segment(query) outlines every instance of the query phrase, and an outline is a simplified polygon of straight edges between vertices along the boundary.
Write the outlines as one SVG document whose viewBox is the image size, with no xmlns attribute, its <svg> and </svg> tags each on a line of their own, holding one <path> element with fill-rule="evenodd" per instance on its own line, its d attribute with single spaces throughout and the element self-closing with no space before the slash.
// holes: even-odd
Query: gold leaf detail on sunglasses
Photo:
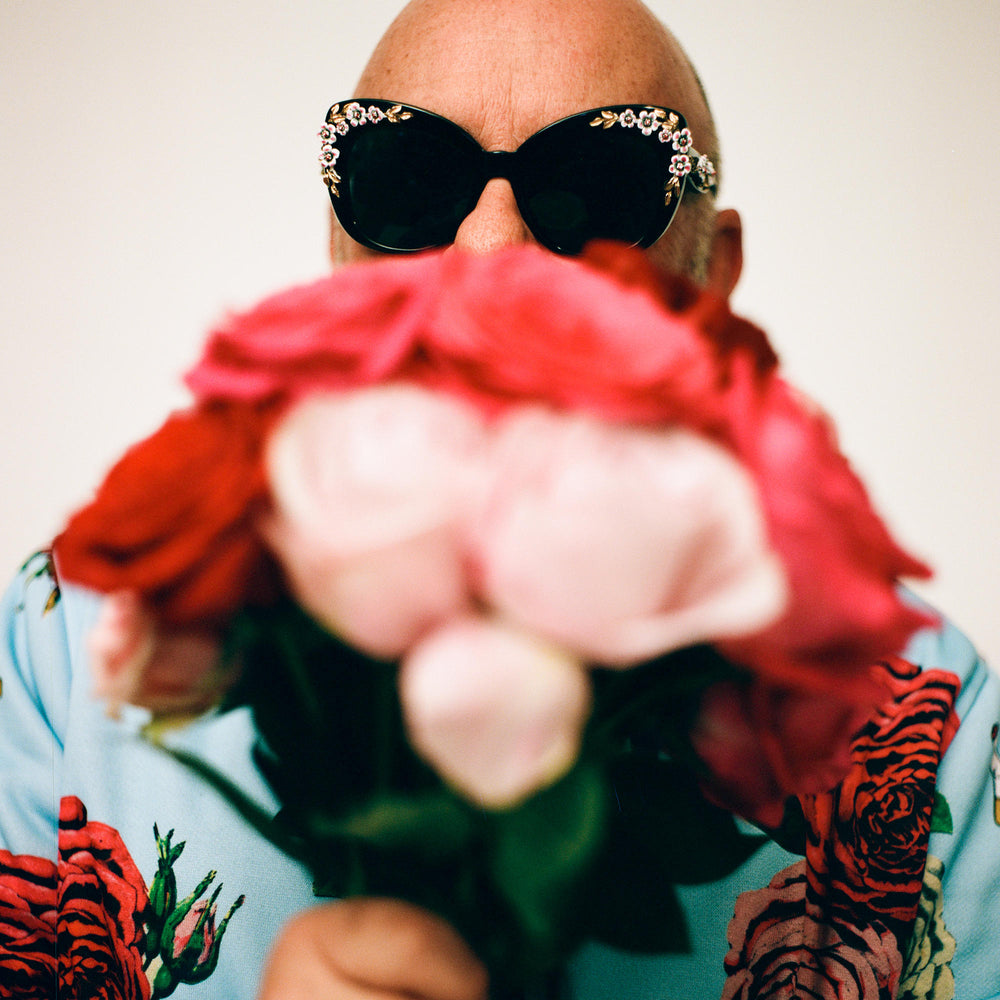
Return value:
<svg viewBox="0 0 1000 1000">
<path fill-rule="evenodd" d="M 606 129 L 611 127 L 616 124 L 619 118 L 617 113 L 607 110 L 603 110 L 599 117 L 590 122 L 591 127 L 599 126 Z"/>
<path fill-rule="evenodd" d="M 324 180 L 332 196 L 339 197 L 338 185 L 341 180 L 340 176 L 332 169 L 325 169 L 322 174 Z"/>
<path fill-rule="evenodd" d="M 674 176 L 669 179 L 665 185 L 665 189 L 664 206 L 669 206 L 673 199 L 675 191 L 680 187 L 680 182 L 678 177 Z"/>
<path fill-rule="evenodd" d="M 409 111 L 402 111 L 402 104 L 397 104 L 385 110 L 385 114 L 386 118 L 389 122 L 394 124 L 412 118 L 412 113 Z"/>
</svg>

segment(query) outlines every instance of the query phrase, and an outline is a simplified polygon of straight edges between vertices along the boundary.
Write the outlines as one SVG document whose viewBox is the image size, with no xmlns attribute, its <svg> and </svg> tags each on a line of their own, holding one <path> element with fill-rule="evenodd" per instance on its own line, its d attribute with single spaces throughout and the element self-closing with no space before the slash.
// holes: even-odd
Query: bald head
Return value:
<svg viewBox="0 0 1000 1000">
<path fill-rule="evenodd" d="M 714 141 L 707 141 L 711 120 L 696 77 L 678 43 L 644 5 L 633 0 L 413 0 L 394 21 L 374 52 L 358 84 L 358 95 L 401 98 L 447 116 L 474 133 L 487 148 L 513 148 L 538 128 L 577 111 L 611 104 L 660 104 L 683 111 L 705 152 L 714 152 Z"/>
<path fill-rule="evenodd" d="M 513 150 L 536 131 L 561 118 L 587 109 L 618 104 L 659 105 L 676 109 L 686 116 L 698 150 L 717 158 L 717 144 L 712 119 L 697 77 L 677 41 L 643 4 L 635 0 L 412 0 L 394 21 L 377 46 L 356 88 L 357 97 L 389 99 L 429 109 L 461 125 L 486 149 Z M 496 178 L 488 183 L 478 206 L 459 231 L 455 243 L 480 252 L 532 238 L 518 214 L 508 181 Z M 709 253 L 714 209 L 709 198 L 685 198 L 669 231 L 650 251 L 665 264 L 701 277 Z M 346 258 L 364 253 L 339 233 Z"/>
</svg>

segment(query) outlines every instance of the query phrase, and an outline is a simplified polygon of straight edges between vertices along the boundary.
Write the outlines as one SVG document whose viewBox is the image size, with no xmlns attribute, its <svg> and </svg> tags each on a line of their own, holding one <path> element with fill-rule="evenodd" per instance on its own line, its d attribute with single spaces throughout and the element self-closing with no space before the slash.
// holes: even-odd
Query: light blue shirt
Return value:
<svg viewBox="0 0 1000 1000">
<path fill-rule="evenodd" d="M 172 995 L 180 1000 L 253 998 L 269 945 L 288 916 L 315 902 L 308 873 L 260 837 L 210 788 L 137 735 L 146 713 L 128 709 L 115 721 L 92 695 L 85 642 L 98 610 L 99 599 L 74 587 L 63 587 L 53 607 L 53 583 L 41 555 L 30 562 L 5 595 L 0 611 L 4 631 L 0 662 L 0 848 L 10 853 L 0 857 L 17 867 L 17 856 L 58 858 L 60 802 L 74 796 L 85 806 L 88 821 L 114 829 L 149 889 L 157 872 L 157 831 L 185 847 L 173 866 L 179 900 L 190 893 L 210 871 L 218 873 L 202 900 L 221 882 L 216 923 L 239 895 L 246 898 L 227 926 L 214 972 L 199 984 L 180 984 Z M 904 655 L 914 663 L 955 673 L 963 684 L 955 707 L 962 724 L 941 765 L 937 787 L 951 808 L 953 832 L 931 834 L 930 854 L 943 862 L 941 915 L 957 945 L 951 964 L 958 1000 L 1000 999 L 1000 787 L 1000 766 L 993 728 L 1000 720 L 1000 684 L 959 631 L 946 624 L 917 635 Z M 595 944 L 585 946 L 569 966 L 568 989 L 577 1000 L 717 1000 L 724 990 L 728 927 L 739 893 L 764 887 L 775 874 L 800 859 L 769 842 L 739 869 L 717 883 L 678 889 L 694 949 L 690 955 L 634 956 Z M 177 741 L 219 768 L 266 807 L 277 806 L 252 761 L 253 723 L 244 710 L 205 716 L 180 734 Z M 0 940 L 0 981 L 3 976 L 4 941 Z M 0 897 L 5 875 L 0 867 Z"/>
</svg>

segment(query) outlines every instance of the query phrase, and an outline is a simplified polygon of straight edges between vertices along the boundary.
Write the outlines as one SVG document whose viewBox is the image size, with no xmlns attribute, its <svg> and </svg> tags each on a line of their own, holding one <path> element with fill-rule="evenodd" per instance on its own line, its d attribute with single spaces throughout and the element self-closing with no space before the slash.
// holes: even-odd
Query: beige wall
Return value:
<svg viewBox="0 0 1000 1000">
<path fill-rule="evenodd" d="M 1 368 L 0 574 L 6 576 L 85 497 L 111 458 L 185 400 L 176 377 L 194 358 L 204 329 L 221 311 L 325 270 L 325 197 L 317 172 L 315 133 L 329 102 L 350 92 L 365 54 L 397 8 L 396 0 L 249 2 L 186 0 L 0 0 L 0 311 L 4 359 Z M 1000 5 L 994 0 L 841 0 L 836 4 L 807 0 L 677 0 L 653 4 L 688 46 L 712 97 L 727 153 L 724 201 L 743 210 L 749 254 L 737 305 L 771 331 L 793 377 L 833 412 L 845 445 L 901 538 L 938 567 L 938 581 L 926 591 L 1000 663 L 998 470 L 1000 347 L 1000 128 Z"/>
</svg>

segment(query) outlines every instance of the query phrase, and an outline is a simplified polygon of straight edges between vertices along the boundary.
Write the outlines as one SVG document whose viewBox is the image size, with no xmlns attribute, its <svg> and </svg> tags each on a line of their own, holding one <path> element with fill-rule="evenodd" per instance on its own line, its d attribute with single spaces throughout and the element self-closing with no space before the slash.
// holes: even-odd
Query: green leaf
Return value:
<svg viewBox="0 0 1000 1000">
<path fill-rule="evenodd" d="M 593 859 L 603 834 L 606 803 L 601 772 L 595 767 L 579 763 L 566 777 L 513 810 L 493 814 L 489 866 L 498 891 L 520 928 L 528 947 L 545 956 L 558 948 L 572 920 L 579 881 Z"/>
<path fill-rule="evenodd" d="M 935 790 L 930 826 L 930 832 L 936 832 L 950 834 L 954 832 L 953 820 L 949 804 L 943 794 Z"/>
<path fill-rule="evenodd" d="M 345 817 L 334 819 L 318 818 L 311 823 L 310 833 L 321 839 L 339 836 L 368 843 L 386 850 L 400 850 L 433 859 L 461 851 L 474 835 L 471 813 L 452 793 L 442 791 L 410 795 L 383 795 Z"/>
<path fill-rule="evenodd" d="M 688 951 L 689 943 L 684 918 L 674 891 L 675 884 L 698 884 L 718 880 L 742 865 L 768 838 L 742 834 L 730 814 L 704 799 L 693 773 L 672 761 L 649 755 L 629 754 L 614 763 L 611 774 L 614 803 L 607 839 L 588 879 L 587 936 L 633 951 L 654 953 Z"/>
</svg>

